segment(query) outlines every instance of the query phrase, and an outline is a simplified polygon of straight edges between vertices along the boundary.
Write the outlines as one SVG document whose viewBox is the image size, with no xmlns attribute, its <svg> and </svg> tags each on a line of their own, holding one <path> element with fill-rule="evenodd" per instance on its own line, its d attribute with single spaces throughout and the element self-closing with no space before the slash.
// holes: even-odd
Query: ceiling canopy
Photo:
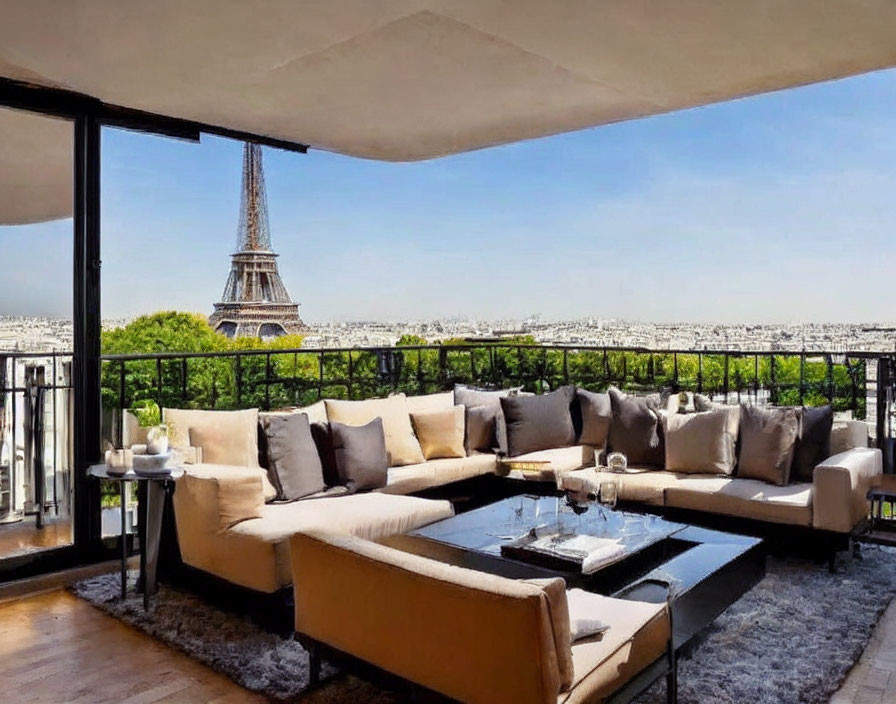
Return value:
<svg viewBox="0 0 896 704">
<path fill-rule="evenodd" d="M 419 160 L 735 98 L 896 65 L 896 4 L 890 0 L 675 0 L 195 0 L 113 1 L 107 0 L 0 0 L 0 76 L 76 91 L 113 104 L 299 143 L 354 156 L 393 161 Z"/>
</svg>

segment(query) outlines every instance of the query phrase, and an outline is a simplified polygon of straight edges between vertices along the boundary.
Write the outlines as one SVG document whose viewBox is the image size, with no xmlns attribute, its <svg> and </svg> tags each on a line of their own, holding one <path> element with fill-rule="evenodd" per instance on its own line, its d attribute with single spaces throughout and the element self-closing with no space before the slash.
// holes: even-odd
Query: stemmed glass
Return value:
<svg viewBox="0 0 896 704">
<path fill-rule="evenodd" d="M 599 499 L 600 503 L 606 508 L 612 511 L 616 506 L 618 495 L 616 482 L 612 481 L 605 481 L 600 484 Z"/>
</svg>

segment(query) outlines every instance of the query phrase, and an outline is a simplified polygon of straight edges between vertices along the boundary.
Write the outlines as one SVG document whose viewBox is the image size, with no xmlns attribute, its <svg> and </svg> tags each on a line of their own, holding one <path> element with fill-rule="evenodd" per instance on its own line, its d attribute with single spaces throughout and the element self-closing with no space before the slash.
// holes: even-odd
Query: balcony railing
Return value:
<svg viewBox="0 0 896 704">
<path fill-rule="evenodd" d="M 652 350 L 637 348 L 480 343 L 444 346 L 255 350 L 220 353 L 172 353 L 141 355 L 108 355 L 103 358 L 103 406 L 118 413 L 148 398 L 162 406 L 219 409 L 257 408 L 268 409 L 309 404 L 321 398 L 363 399 L 398 392 L 421 394 L 450 388 L 457 382 L 489 387 L 519 386 L 531 391 L 543 391 L 570 383 L 599 391 L 613 384 L 626 391 L 645 392 L 666 388 L 699 392 L 732 402 L 744 399 L 776 405 L 817 405 L 830 402 L 836 410 L 867 421 L 876 437 L 889 437 L 896 354 L 857 352 L 845 353 L 807 352 Z"/>
</svg>

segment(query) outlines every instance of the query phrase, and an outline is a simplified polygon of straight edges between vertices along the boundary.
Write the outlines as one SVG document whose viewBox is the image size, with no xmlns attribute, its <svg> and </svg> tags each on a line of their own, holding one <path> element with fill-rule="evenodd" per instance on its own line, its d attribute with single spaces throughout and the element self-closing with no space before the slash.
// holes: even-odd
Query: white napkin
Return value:
<svg viewBox="0 0 896 704">
<path fill-rule="evenodd" d="M 602 605 L 602 598 L 598 595 L 593 594 L 580 589 L 569 589 L 567 593 L 567 600 L 570 618 L 570 641 L 574 642 L 601 634 L 610 627 L 595 616 Z"/>
</svg>

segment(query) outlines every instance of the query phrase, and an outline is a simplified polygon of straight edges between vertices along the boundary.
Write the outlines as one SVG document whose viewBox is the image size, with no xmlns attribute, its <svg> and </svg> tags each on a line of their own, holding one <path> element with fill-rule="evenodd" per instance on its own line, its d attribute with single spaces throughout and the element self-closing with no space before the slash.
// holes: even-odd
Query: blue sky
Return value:
<svg viewBox="0 0 896 704">
<path fill-rule="evenodd" d="M 306 155 L 264 149 L 273 243 L 287 287 L 308 321 L 427 318 L 458 315 L 476 318 L 521 317 L 537 312 L 551 319 L 589 316 L 664 321 L 757 322 L 894 321 L 894 233 L 896 226 L 896 71 L 884 72 L 420 163 L 388 165 L 313 150 Z M 103 134 L 103 316 L 117 318 L 169 307 L 209 313 L 223 288 L 237 227 L 242 144 L 206 136 L 200 145 L 106 128 Z M 70 310 L 70 222 L 0 229 L 5 256 L 0 261 L 0 312 L 68 314 Z M 32 272 L 20 265 L 34 251 L 41 252 Z"/>
</svg>

